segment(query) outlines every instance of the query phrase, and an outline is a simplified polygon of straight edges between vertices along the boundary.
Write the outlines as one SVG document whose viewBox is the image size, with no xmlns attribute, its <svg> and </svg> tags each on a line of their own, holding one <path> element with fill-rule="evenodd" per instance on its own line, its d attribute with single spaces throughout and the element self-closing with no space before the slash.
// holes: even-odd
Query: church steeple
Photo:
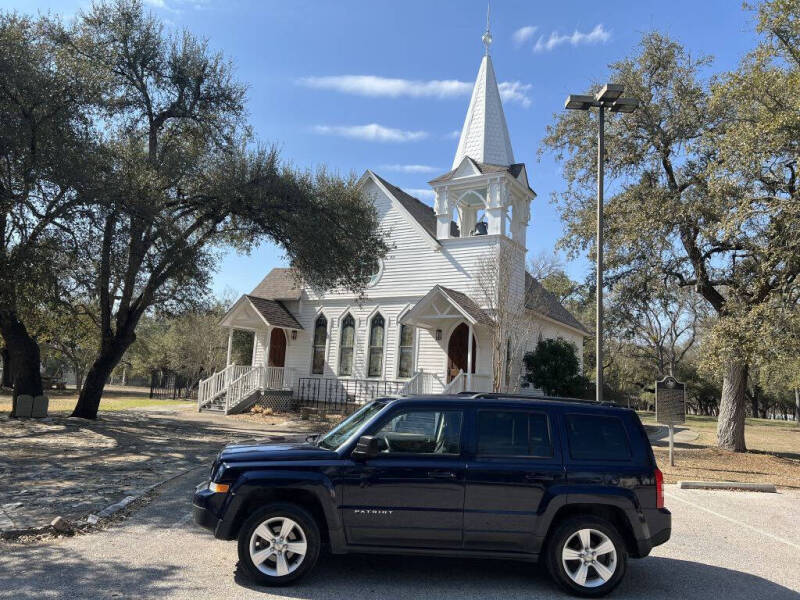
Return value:
<svg viewBox="0 0 800 600">
<path fill-rule="evenodd" d="M 489 51 L 492 40 L 487 12 L 487 28 L 482 37 L 485 48 L 485 54 L 481 62 L 455 156 L 452 168 L 456 169 L 466 155 L 478 162 L 509 166 L 514 163 L 513 153 L 498 86 Z"/>
</svg>

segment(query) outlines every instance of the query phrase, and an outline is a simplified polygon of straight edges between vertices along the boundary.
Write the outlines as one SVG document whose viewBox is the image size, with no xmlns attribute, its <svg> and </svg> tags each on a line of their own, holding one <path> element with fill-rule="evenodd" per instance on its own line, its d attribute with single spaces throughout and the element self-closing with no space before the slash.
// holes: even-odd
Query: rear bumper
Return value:
<svg viewBox="0 0 800 600">
<path fill-rule="evenodd" d="M 660 545 L 668 541 L 671 535 L 671 514 L 669 510 L 665 509 L 650 509 L 643 511 L 645 523 L 644 531 L 648 533 L 649 537 L 636 540 L 637 544 L 637 557 L 643 557 L 648 556 L 653 547 Z"/>
</svg>

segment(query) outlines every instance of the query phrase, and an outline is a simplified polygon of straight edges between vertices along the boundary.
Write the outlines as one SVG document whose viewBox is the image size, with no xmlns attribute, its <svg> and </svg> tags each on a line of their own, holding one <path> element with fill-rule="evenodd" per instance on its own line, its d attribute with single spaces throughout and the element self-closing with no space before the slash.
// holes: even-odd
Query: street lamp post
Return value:
<svg viewBox="0 0 800 600">
<path fill-rule="evenodd" d="M 604 170 L 604 137 L 605 111 L 628 113 L 633 112 L 639 104 L 635 98 L 622 98 L 623 86 L 616 84 L 606 84 L 594 96 L 584 95 L 569 95 L 565 103 L 565 109 L 588 111 L 593 108 L 598 108 L 598 143 L 597 166 L 598 173 L 597 180 L 597 228 L 596 259 L 596 401 L 603 401 L 603 210 Z"/>
</svg>

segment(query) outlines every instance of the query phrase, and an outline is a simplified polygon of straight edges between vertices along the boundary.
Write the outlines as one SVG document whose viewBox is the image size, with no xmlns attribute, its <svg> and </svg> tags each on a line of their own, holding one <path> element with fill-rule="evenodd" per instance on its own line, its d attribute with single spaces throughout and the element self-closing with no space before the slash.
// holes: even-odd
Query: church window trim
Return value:
<svg viewBox="0 0 800 600">
<path fill-rule="evenodd" d="M 357 324 L 355 319 L 352 314 L 348 312 L 340 319 L 339 337 L 338 375 L 345 377 L 352 377 L 354 373 L 356 340 L 357 336 Z M 349 341 L 349 345 L 345 345 L 346 340 L 345 333 L 346 326 L 352 328 L 352 337 Z"/>
<path fill-rule="evenodd" d="M 371 317 L 368 322 L 366 361 L 366 374 L 368 379 L 379 379 L 383 378 L 385 365 L 385 350 L 387 326 L 387 319 L 377 310 Z M 373 365 L 373 358 L 375 358 L 377 364 Z M 375 339 L 379 335 L 381 339 Z"/>
<path fill-rule="evenodd" d="M 312 347 L 311 368 L 311 376 L 317 376 L 324 375 L 325 367 L 328 362 L 327 358 L 328 354 L 328 345 L 330 338 L 330 321 L 323 312 L 319 312 L 314 319 L 314 325 L 311 338 Z M 318 352 L 321 352 L 322 362 L 321 371 L 316 371 L 315 366 Z M 324 326 L 324 338 L 320 341 L 317 336 L 318 330 L 320 326 Z"/>
</svg>

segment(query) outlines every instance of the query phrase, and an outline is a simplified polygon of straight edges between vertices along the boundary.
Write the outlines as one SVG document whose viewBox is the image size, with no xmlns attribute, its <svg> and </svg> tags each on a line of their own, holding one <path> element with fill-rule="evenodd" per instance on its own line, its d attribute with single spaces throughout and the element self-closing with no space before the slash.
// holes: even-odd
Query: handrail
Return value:
<svg viewBox="0 0 800 600">
<path fill-rule="evenodd" d="M 215 373 L 208 378 L 200 381 L 198 385 L 198 411 L 207 403 L 212 401 L 226 391 L 232 382 L 253 368 L 250 366 L 239 366 L 232 363 L 220 371 Z"/>
<path fill-rule="evenodd" d="M 428 395 L 442 393 L 445 386 L 436 374 L 428 373 L 423 371 L 419 371 L 401 388 L 399 393 L 403 395 Z"/>
<path fill-rule="evenodd" d="M 464 387 L 466 380 L 463 370 L 459 370 L 459 373 L 446 385 L 442 391 L 442 394 L 456 394 L 465 391 Z"/>
<path fill-rule="evenodd" d="M 265 367 L 249 367 L 251 369 L 233 381 L 228 388 L 225 399 L 225 414 L 242 401 L 253 392 L 264 387 L 265 371 Z"/>
</svg>

